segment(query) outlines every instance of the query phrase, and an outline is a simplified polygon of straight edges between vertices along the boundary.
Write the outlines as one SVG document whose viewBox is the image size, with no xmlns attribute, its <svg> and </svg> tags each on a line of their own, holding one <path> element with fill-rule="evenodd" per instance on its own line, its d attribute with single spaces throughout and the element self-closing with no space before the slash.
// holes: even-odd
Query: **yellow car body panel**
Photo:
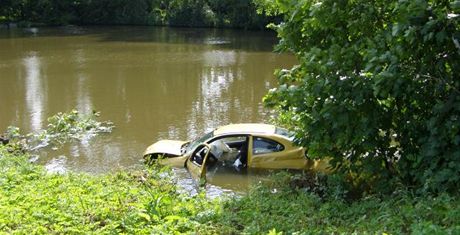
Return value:
<svg viewBox="0 0 460 235">
<path fill-rule="evenodd" d="M 173 167 L 180 168 L 185 166 L 185 163 L 188 157 L 189 156 L 184 155 L 183 156 L 171 157 L 162 158 L 158 159 L 158 163 L 162 165 L 169 166 Z"/>
<path fill-rule="evenodd" d="M 248 153 L 248 166 L 251 168 L 280 169 L 309 169 L 312 164 L 309 159 L 304 156 L 305 152 L 304 148 L 293 145 L 291 141 L 283 137 L 276 135 L 258 134 L 254 134 L 250 140 L 249 147 L 250 151 Z M 261 138 L 266 139 L 273 140 L 284 146 L 283 147 L 283 150 L 277 152 L 259 153 L 255 147 L 254 149 L 254 138 Z"/>
<path fill-rule="evenodd" d="M 165 154 L 179 156 L 181 155 L 181 147 L 186 143 L 188 143 L 186 141 L 168 140 L 161 140 L 149 146 L 144 153 L 144 156 L 152 154 Z"/>
<path fill-rule="evenodd" d="M 214 135 L 226 135 L 231 134 L 246 133 L 250 133 L 254 134 L 257 133 L 262 134 L 266 134 L 275 133 L 276 127 L 276 126 L 268 124 L 249 123 L 245 123 L 243 124 L 232 124 L 220 127 L 215 130 L 214 131 Z"/>
<path fill-rule="evenodd" d="M 204 177 L 206 173 L 206 171 L 200 166 L 196 164 L 191 161 L 187 160 L 186 163 L 186 167 L 190 173 L 192 177 L 192 178 L 196 179 L 200 179 Z"/>
<path fill-rule="evenodd" d="M 202 179 L 206 177 L 206 166 L 207 154 L 201 166 L 191 161 L 192 156 L 198 147 L 203 145 L 210 149 L 210 144 L 214 141 L 228 137 L 241 136 L 247 139 L 247 168 L 270 169 L 303 169 L 323 172 L 327 173 L 331 171 L 328 160 L 313 160 L 305 157 L 305 148 L 294 145 L 291 138 L 287 137 L 286 132 L 278 132 L 277 126 L 266 124 L 230 124 L 232 125 L 223 126 L 214 130 L 208 139 L 197 145 L 187 153 L 181 153 L 181 149 L 184 144 L 191 142 L 183 141 L 163 140 L 155 143 L 148 147 L 144 154 L 144 158 L 154 154 L 164 154 L 169 157 L 163 158 L 159 158 L 159 163 L 176 167 L 186 167 L 194 178 L 200 178 Z"/>
<path fill-rule="evenodd" d="M 206 168 L 207 164 L 206 164 L 208 159 L 211 147 L 209 145 L 205 144 L 200 144 L 192 154 L 187 158 L 186 163 L 186 167 L 189 171 L 193 179 L 205 179 L 206 175 Z M 206 150 L 206 154 L 202 160 L 201 165 L 193 161 L 193 156 L 199 152 L 200 147 L 204 148 Z"/>
</svg>

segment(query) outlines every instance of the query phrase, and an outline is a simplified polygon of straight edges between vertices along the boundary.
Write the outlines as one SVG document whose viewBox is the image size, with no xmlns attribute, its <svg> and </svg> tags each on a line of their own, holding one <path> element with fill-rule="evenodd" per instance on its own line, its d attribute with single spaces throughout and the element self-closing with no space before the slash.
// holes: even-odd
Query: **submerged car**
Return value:
<svg viewBox="0 0 460 235">
<path fill-rule="evenodd" d="M 328 171 L 328 165 L 327 161 L 321 160 L 314 160 L 308 159 L 305 155 L 305 148 L 293 145 L 293 134 L 282 128 L 267 124 L 231 124 L 216 129 L 193 141 L 162 140 L 155 143 L 148 147 L 144 153 L 144 158 L 148 164 L 157 161 L 159 164 L 177 167 L 186 167 L 190 172 L 193 178 L 206 179 L 206 171 L 217 165 L 222 166 L 231 167 L 238 171 L 246 169 L 303 169 L 326 172 Z"/>
</svg>

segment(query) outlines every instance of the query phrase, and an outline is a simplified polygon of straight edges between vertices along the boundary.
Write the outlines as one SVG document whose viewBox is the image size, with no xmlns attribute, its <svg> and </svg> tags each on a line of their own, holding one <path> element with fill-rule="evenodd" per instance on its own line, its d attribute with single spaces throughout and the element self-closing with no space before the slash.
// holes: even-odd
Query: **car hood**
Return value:
<svg viewBox="0 0 460 235">
<path fill-rule="evenodd" d="M 151 154 L 158 154 L 156 153 L 163 154 L 167 154 L 179 156 L 181 155 L 181 148 L 183 144 L 187 143 L 187 141 L 169 140 L 161 140 L 149 146 L 144 153 L 144 156 Z"/>
</svg>

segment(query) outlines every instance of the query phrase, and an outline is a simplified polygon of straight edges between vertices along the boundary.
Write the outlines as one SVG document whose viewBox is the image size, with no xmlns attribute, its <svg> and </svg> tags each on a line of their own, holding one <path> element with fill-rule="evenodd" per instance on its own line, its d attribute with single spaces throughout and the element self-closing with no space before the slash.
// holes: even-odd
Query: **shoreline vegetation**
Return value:
<svg viewBox="0 0 460 235">
<path fill-rule="evenodd" d="M 348 200 L 343 196 L 347 193 L 337 185 L 329 185 L 321 194 L 309 188 L 292 185 L 293 177 L 301 177 L 282 172 L 275 175 L 271 183 L 254 185 L 248 194 L 238 198 L 224 198 L 210 199 L 202 192 L 193 196 L 179 192 L 170 174 L 170 169 L 157 167 L 135 171 L 123 171 L 101 175 L 93 175 L 69 172 L 61 174 L 47 172 L 44 167 L 30 162 L 28 154 L 10 153 L 0 144 L 0 233 L 48 233 L 107 234 L 117 233 L 140 234 L 175 234 L 179 233 L 192 234 L 285 234 L 298 233 L 315 234 L 319 233 L 400 234 L 458 234 L 460 230 L 460 199 L 446 194 L 423 197 L 415 196 L 408 191 L 400 190 L 389 196 L 370 195 L 356 200 Z"/>
<path fill-rule="evenodd" d="M 247 194 L 237 197 L 225 197 L 210 199 L 203 190 L 194 196 L 179 191 L 169 168 L 154 165 L 140 170 L 122 171 L 99 175 L 70 172 L 63 173 L 47 172 L 45 167 L 31 162 L 31 148 L 25 147 L 27 143 L 36 143 L 36 134 L 20 135 L 16 128 L 10 128 L 4 139 L 10 140 L 0 143 L 0 233 L 44 233 L 109 234 L 117 233 L 140 234 L 242 234 L 308 234 L 327 233 L 418 234 L 422 233 L 451 234 L 460 234 L 460 201 L 458 197 L 445 193 L 437 195 L 416 195 L 402 188 L 389 195 L 371 194 L 354 198 L 348 186 L 342 178 L 311 173 L 295 174 L 282 171 L 273 175 L 270 181 L 253 185 Z M 59 146 L 68 141 L 80 141 L 80 137 L 88 134 L 107 133 L 114 127 L 110 122 L 96 122 L 97 112 L 85 116 L 75 111 L 67 113 L 60 113 L 48 119 L 48 129 L 38 132 L 52 146 Z"/>
<path fill-rule="evenodd" d="M 20 0 L 18 1 L 5 1 L 0 8 L 0 25 L 3 24 L 5 28 L 15 27 L 52 26 L 79 25 L 83 26 L 92 25 L 132 25 L 155 26 L 188 27 L 231 28 L 254 30 L 266 29 L 266 25 L 272 22 L 279 22 L 282 18 L 278 16 L 268 16 L 259 9 L 253 0 L 241 0 L 237 1 L 231 0 L 216 1 L 212 0 L 99 0 L 92 1 L 88 0 L 63 0 L 57 1 L 53 0 L 31 1 Z"/>
</svg>

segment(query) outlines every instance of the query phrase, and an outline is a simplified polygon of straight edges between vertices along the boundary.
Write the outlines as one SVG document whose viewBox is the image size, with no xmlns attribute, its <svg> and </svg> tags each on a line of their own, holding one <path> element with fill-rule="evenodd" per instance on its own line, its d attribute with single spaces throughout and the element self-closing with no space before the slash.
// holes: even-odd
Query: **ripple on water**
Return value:
<svg viewBox="0 0 460 235">
<path fill-rule="evenodd" d="M 52 159 L 50 161 L 45 164 L 45 167 L 48 172 L 62 174 L 66 172 L 67 171 L 66 164 L 67 160 L 66 156 L 62 155 Z"/>
<path fill-rule="evenodd" d="M 194 196 L 198 194 L 200 190 L 204 189 L 207 197 L 213 199 L 219 197 L 235 196 L 239 194 L 229 189 L 227 189 L 214 185 L 210 184 L 206 184 L 205 188 L 199 187 L 197 182 L 193 179 L 188 171 L 184 168 L 172 168 L 173 175 L 172 176 L 174 181 L 178 187 L 180 193 L 188 194 L 190 196 Z"/>
<path fill-rule="evenodd" d="M 232 42 L 229 40 L 227 40 L 223 38 L 210 38 L 205 40 L 205 44 L 212 45 L 220 45 L 229 44 Z"/>
</svg>

